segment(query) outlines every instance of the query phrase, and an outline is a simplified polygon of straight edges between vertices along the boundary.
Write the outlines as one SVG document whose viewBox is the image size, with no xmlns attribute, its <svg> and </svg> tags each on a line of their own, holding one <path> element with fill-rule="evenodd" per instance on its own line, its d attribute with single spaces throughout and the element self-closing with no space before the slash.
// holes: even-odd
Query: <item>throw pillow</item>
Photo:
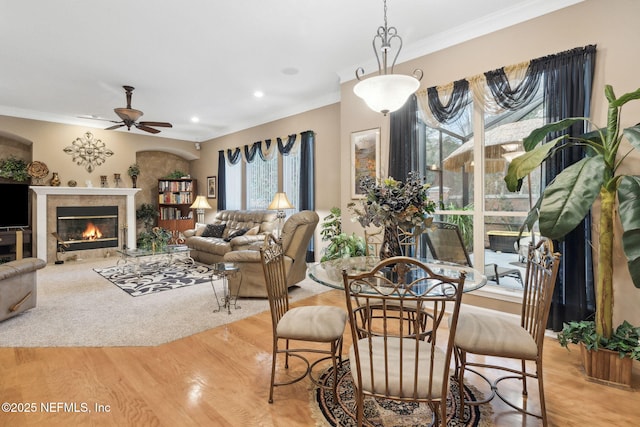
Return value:
<svg viewBox="0 0 640 427">
<path fill-rule="evenodd" d="M 226 226 L 226 224 L 222 223 L 224 224 L 208 224 L 202 234 L 202 237 L 215 237 L 219 238 L 222 237 L 224 231 Z"/>
<path fill-rule="evenodd" d="M 198 223 L 196 225 L 195 232 L 195 236 L 202 236 L 202 234 L 205 230 L 206 228 L 206 224 L 202 224 Z"/>
<path fill-rule="evenodd" d="M 241 228 L 243 229 L 240 229 L 230 232 L 228 236 L 224 239 L 226 242 L 230 242 L 233 238 L 244 235 L 250 229 L 246 228 Z"/>
<path fill-rule="evenodd" d="M 245 234 L 246 235 L 257 235 L 259 231 L 260 226 L 258 225 L 249 229 Z"/>
</svg>

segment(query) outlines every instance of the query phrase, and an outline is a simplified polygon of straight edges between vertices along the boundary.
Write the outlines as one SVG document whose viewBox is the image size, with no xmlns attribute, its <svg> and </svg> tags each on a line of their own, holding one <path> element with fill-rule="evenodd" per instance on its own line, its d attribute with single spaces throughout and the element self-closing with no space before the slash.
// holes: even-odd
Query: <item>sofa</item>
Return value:
<svg viewBox="0 0 640 427">
<path fill-rule="evenodd" d="M 276 212 L 267 210 L 222 210 L 217 212 L 212 222 L 208 224 L 196 224 L 196 229 L 184 230 L 185 244 L 189 247 L 191 256 L 194 260 L 206 264 L 211 264 L 223 262 L 225 254 L 232 251 L 246 249 L 257 243 L 263 242 L 265 237 L 273 232 L 276 226 Z"/>
<path fill-rule="evenodd" d="M 287 284 L 291 287 L 305 278 L 307 270 L 306 252 L 319 220 L 318 214 L 313 211 L 301 211 L 292 215 L 285 221 L 280 235 L 284 253 Z M 267 293 L 260 253 L 260 244 L 249 248 L 231 251 L 225 254 L 224 261 L 236 264 L 239 268 L 239 273 L 228 275 L 228 285 L 230 294 L 242 297 L 267 298 Z"/>
<path fill-rule="evenodd" d="M 36 270 L 46 267 L 45 261 L 37 258 L 25 258 L 23 259 L 0 264 L 0 321 L 7 319 L 36 306 L 37 292 Z"/>
</svg>

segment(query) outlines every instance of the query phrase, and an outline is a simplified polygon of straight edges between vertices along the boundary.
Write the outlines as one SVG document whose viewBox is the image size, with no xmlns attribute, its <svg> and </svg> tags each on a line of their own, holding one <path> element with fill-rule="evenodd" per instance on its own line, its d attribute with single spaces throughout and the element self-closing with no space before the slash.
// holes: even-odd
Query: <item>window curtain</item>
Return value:
<svg viewBox="0 0 640 427">
<path fill-rule="evenodd" d="M 552 302 L 548 326 L 555 331 L 560 331 L 564 322 L 587 319 L 595 312 L 595 289 L 591 245 L 591 215 L 589 214 L 563 241 L 555 243 L 556 250 L 562 254 L 560 268 Z M 547 120 L 553 122 L 569 117 L 589 117 L 593 76 L 595 67 L 596 45 L 591 45 L 583 48 L 579 48 L 545 58 L 544 101 Z M 580 147 L 573 147 L 556 154 L 545 163 L 545 179 L 547 184 L 565 168 L 585 157 L 584 149 Z M 577 137 L 587 131 L 586 124 L 578 123 L 566 132 Z M 556 134 L 549 137 L 554 139 L 562 134 Z"/>
<path fill-rule="evenodd" d="M 312 131 L 306 131 L 301 133 L 300 150 L 300 190 L 299 199 L 300 203 L 299 210 L 315 210 L 315 133 Z M 307 262 L 315 262 L 315 238 L 313 236 L 307 249 L 306 258 Z"/>
<path fill-rule="evenodd" d="M 219 150 L 218 163 L 218 191 L 217 210 L 226 210 L 226 161 L 234 165 L 238 163 L 242 157 L 242 151 L 239 147 L 234 150 L 230 149 L 226 149 L 226 160 L 225 159 L 225 150 Z"/>
<path fill-rule="evenodd" d="M 529 102 L 540 84 L 544 84 L 544 99 L 547 121 L 552 122 L 568 117 L 588 117 L 590 113 L 590 104 L 595 61 L 596 45 L 590 45 L 487 72 L 482 75 L 468 78 L 474 101 L 480 103 L 485 111 L 516 110 Z M 555 245 L 562 255 L 561 264 L 548 326 L 555 330 L 560 330 L 563 322 L 588 318 L 594 310 L 594 293 L 593 266 L 590 246 L 591 240 L 591 223 L 589 215 L 564 241 Z M 454 103 L 455 83 L 454 87 L 432 88 L 418 92 L 421 110 L 426 121 L 435 120 L 444 123 L 449 113 L 454 115 Z M 564 150 L 545 163 L 545 184 L 549 183 L 562 170 L 584 157 L 585 153 L 578 147 L 570 151 Z M 396 153 L 395 162 L 402 162 L 402 152 L 390 147 L 390 159 Z M 586 130 L 577 125 L 568 131 L 573 135 L 580 135 Z M 441 105 L 437 92 L 451 99 L 446 105 Z M 461 99 L 464 86 L 459 84 L 457 99 Z M 412 156 L 406 156 L 406 161 L 409 166 L 413 160 Z M 406 133 L 412 133 L 412 127 L 404 127 Z M 401 166 L 393 165 L 398 170 L 403 170 Z"/>
<path fill-rule="evenodd" d="M 388 175 L 399 181 L 405 181 L 410 171 L 420 171 L 418 140 L 418 124 L 417 99 L 415 95 L 412 95 L 402 108 L 390 114 L 390 129 L 389 160 Z"/>
<path fill-rule="evenodd" d="M 225 154 L 224 150 L 220 150 L 218 157 L 218 189 L 217 210 L 226 210 L 226 167 Z"/>
</svg>

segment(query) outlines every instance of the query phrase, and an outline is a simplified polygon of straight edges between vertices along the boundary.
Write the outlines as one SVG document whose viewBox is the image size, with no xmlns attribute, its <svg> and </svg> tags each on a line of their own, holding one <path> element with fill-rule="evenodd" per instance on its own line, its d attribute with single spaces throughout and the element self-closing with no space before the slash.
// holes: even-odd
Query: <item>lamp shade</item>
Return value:
<svg viewBox="0 0 640 427">
<path fill-rule="evenodd" d="M 209 204 L 205 196 L 197 196 L 195 201 L 194 202 L 190 207 L 190 209 L 212 209 L 212 208 Z"/>
<path fill-rule="evenodd" d="M 274 197 L 271 203 L 267 209 L 272 210 L 277 210 L 292 209 L 293 207 L 284 192 L 277 192 Z"/>
<path fill-rule="evenodd" d="M 368 78 L 357 83 L 354 87 L 354 92 L 358 97 L 362 98 L 371 109 L 385 114 L 397 110 L 403 106 L 411 94 L 413 94 L 420 86 L 419 80 L 412 76 L 393 74 L 385 74 Z"/>
</svg>

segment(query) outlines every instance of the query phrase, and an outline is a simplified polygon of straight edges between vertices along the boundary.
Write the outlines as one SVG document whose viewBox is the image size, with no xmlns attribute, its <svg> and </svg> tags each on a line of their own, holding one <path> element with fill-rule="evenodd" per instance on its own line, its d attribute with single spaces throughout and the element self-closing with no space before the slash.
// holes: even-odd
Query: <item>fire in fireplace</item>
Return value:
<svg viewBox="0 0 640 427">
<path fill-rule="evenodd" d="M 114 247 L 118 246 L 118 206 L 63 206 L 57 208 L 57 233 L 60 239 L 69 246 L 65 250 L 70 251 Z"/>
</svg>

